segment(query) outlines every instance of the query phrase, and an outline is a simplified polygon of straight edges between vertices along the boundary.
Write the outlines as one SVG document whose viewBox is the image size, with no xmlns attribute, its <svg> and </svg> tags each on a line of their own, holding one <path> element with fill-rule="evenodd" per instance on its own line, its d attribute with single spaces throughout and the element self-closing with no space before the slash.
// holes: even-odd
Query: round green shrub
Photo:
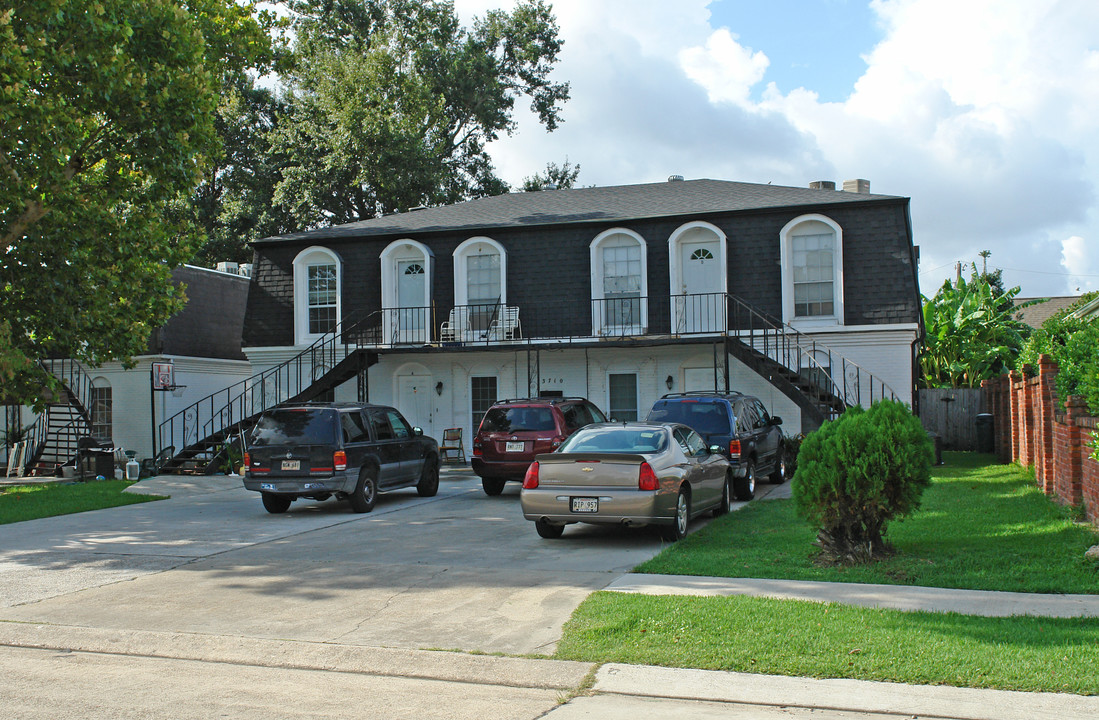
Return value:
<svg viewBox="0 0 1099 720">
<path fill-rule="evenodd" d="M 884 537 L 888 521 L 906 516 L 917 509 L 923 491 L 930 481 L 930 469 L 934 458 L 933 444 L 919 421 L 902 402 L 880 401 L 867 410 L 853 408 L 805 438 L 799 452 L 791 490 L 799 513 L 819 529 L 816 543 L 823 551 L 822 560 L 846 564 L 863 562 L 892 552 Z"/>
</svg>

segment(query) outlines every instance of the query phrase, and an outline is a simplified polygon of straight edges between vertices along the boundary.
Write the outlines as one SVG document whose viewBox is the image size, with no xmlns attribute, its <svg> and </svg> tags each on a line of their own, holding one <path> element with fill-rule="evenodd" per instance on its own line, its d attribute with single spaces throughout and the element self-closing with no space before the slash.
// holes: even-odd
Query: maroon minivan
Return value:
<svg viewBox="0 0 1099 720">
<path fill-rule="evenodd" d="M 473 440 L 471 462 L 472 468 L 481 478 L 485 493 L 491 496 L 500 495 L 507 481 L 521 482 L 536 454 L 553 452 L 570 435 L 578 429 L 592 423 L 607 422 L 604 414 L 588 399 L 577 397 L 546 397 L 497 401 L 486 413 Z"/>
</svg>

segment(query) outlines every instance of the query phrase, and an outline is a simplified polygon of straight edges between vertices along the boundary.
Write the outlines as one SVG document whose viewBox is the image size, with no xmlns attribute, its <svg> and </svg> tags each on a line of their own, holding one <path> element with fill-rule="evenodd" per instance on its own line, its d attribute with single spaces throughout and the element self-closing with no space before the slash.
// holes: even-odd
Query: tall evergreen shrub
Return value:
<svg viewBox="0 0 1099 720">
<path fill-rule="evenodd" d="M 861 563 L 893 552 L 885 539 L 887 522 L 904 517 L 917 509 L 923 491 L 930 481 L 930 470 L 933 460 L 933 446 L 920 422 L 902 402 L 880 401 L 867 410 L 853 408 L 805 438 L 799 452 L 797 470 L 793 478 L 792 493 L 799 513 L 819 529 L 815 544 L 822 549 L 822 561 L 843 564 Z"/>
</svg>

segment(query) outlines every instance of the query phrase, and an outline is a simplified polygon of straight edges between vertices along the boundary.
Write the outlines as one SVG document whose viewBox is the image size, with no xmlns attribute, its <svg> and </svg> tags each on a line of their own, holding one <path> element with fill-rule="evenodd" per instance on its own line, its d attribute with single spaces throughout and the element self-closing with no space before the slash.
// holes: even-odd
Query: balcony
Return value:
<svg viewBox="0 0 1099 720">
<path fill-rule="evenodd" d="M 722 293 L 653 298 L 632 294 L 596 299 L 565 300 L 540 304 L 477 304 L 452 306 L 385 308 L 374 316 L 374 321 L 361 329 L 355 338 L 360 347 L 377 349 L 429 345 L 452 347 L 544 343 L 570 343 L 649 338 L 671 338 L 696 335 L 723 335 L 729 327 L 729 297 Z"/>
</svg>

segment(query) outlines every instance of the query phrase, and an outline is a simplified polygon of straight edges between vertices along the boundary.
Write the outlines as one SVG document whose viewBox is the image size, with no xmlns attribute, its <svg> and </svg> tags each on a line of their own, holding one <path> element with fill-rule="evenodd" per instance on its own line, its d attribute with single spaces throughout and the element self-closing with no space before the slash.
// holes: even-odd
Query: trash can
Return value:
<svg viewBox="0 0 1099 720">
<path fill-rule="evenodd" d="M 991 453 L 995 451 L 994 442 L 994 419 L 992 414 L 988 413 L 981 413 L 976 416 L 975 422 L 977 437 L 977 451 L 981 453 Z"/>
<path fill-rule="evenodd" d="M 100 475 L 106 478 L 114 478 L 115 463 L 114 456 L 114 450 L 110 443 L 106 443 L 89 436 L 79 439 L 77 444 L 78 450 L 78 460 L 79 476 L 81 480 L 93 479 Z"/>
</svg>

